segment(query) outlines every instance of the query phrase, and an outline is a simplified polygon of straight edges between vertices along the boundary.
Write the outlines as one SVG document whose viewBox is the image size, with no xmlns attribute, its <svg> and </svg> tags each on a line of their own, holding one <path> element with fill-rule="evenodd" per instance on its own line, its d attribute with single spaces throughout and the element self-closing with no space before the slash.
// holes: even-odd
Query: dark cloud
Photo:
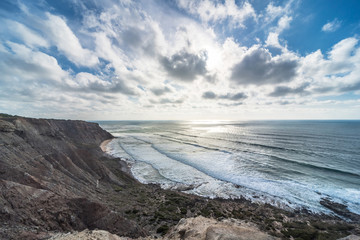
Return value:
<svg viewBox="0 0 360 240">
<path fill-rule="evenodd" d="M 107 92 L 118 93 L 122 93 L 126 95 L 136 95 L 135 91 L 127 86 L 122 80 L 118 79 L 115 81 L 111 82 L 111 84 L 107 85 L 97 82 L 93 82 L 89 83 L 88 88 L 90 90 L 100 92 Z M 88 90 L 85 88 L 83 89 L 79 89 L 82 90 Z"/>
<path fill-rule="evenodd" d="M 210 83 L 216 83 L 218 81 L 218 77 L 216 73 L 214 74 L 207 74 L 205 77 L 206 80 Z"/>
<path fill-rule="evenodd" d="M 283 105 L 288 105 L 292 103 L 286 100 L 283 101 L 279 101 L 278 104 Z"/>
<path fill-rule="evenodd" d="M 217 97 L 217 96 L 214 92 L 210 91 L 205 92 L 203 93 L 202 98 L 207 99 L 216 99 Z"/>
<path fill-rule="evenodd" d="M 143 105 L 144 108 L 154 108 L 154 105 Z"/>
<path fill-rule="evenodd" d="M 295 88 L 291 88 L 286 86 L 279 86 L 275 88 L 273 92 L 269 94 L 269 96 L 274 97 L 280 97 L 290 95 L 307 95 L 310 93 L 306 91 L 306 88 L 310 85 L 307 83 Z"/>
<path fill-rule="evenodd" d="M 231 94 L 227 93 L 229 94 L 219 96 L 220 99 L 225 99 L 229 100 L 236 101 L 243 99 L 246 99 L 247 97 L 247 95 L 241 92 L 235 94 Z"/>
<path fill-rule="evenodd" d="M 232 70 L 231 80 L 239 84 L 247 85 L 250 84 L 258 85 L 269 84 L 274 84 L 284 82 L 288 82 L 292 80 L 296 75 L 296 69 L 298 65 L 298 62 L 293 60 L 274 60 L 271 55 L 267 50 L 263 49 L 258 49 L 253 51 L 248 55 L 244 57 L 242 61 L 234 66 Z"/>
<path fill-rule="evenodd" d="M 236 106 L 243 105 L 243 102 L 238 102 L 236 103 L 229 103 L 231 104 L 225 103 L 218 103 L 218 105 L 228 107 L 232 107 Z"/>
<path fill-rule="evenodd" d="M 136 28 L 130 27 L 122 32 L 122 39 L 128 46 L 133 47 L 138 47 L 142 45 L 142 36 L 145 34 L 141 30 Z"/>
<path fill-rule="evenodd" d="M 151 92 L 157 96 L 160 96 L 165 94 L 166 93 L 172 92 L 170 88 L 166 87 L 162 88 L 154 88 L 150 89 Z"/>
<path fill-rule="evenodd" d="M 326 87 L 319 87 L 314 89 L 314 92 L 319 93 L 324 93 L 335 92 L 344 93 L 353 91 L 357 91 L 360 90 L 360 81 L 352 84 L 349 84 L 341 86 L 335 87 L 336 86 Z"/>
<path fill-rule="evenodd" d="M 348 85 L 339 89 L 341 90 L 339 91 L 344 92 L 355 91 L 360 90 L 360 81 L 358 82 L 357 82 L 353 84 Z"/>
<path fill-rule="evenodd" d="M 195 54 L 189 53 L 185 51 L 181 51 L 168 58 L 169 57 L 163 57 L 160 61 L 163 66 L 169 75 L 174 77 L 185 82 L 191 82 L 199 75 L 206 75 L 207 72 L 206 67 L 206 63 L 207 57 L 206 52 L 200 52 L 199 54 Z"/>
<path fill-rule="evenodd" d="M 156 43 L 156 40 L 157 36 L 153 29 L 150 27 L 144 30 L 139 28 L 133 27 L 129 27 L 129 28 L 123 31 L 122 31 L 121 35 L 122 43 L 123 43 L 122 47 L 123 49 L 130 48 L 135 51 L 139 51 L 143 52 L 148 55 L 155 56 L 157 53 L 158 47 Z"/>
<path fill-rule="evenodd" d="M 174 100 L 167 98 L 163 98 L 159 100 L 150 100 L 149 99 L 150 103 L 155 104 L 180 104 L 184 102 L 184 99 L 178 99 Z"/>
<path fill-rule="evenodd" d="M 129 87 L 122 79 L 116 78 L 112 79 L 111 81 L 101 80 L 91 80 L 92 76 L 88 76 L 82 77 L 85 79 L 90 78 L 90 82 L 89 80 L 86 84 L 76 86 L 70 85 L 64 85 L 61 87 L 65 90 L 88 93 L 94 92 L 94 93 L 98 92 L 105 93 L 121 93 L 125 95 L 134 96 L 139 94 L 134 90 L 135 89 Z"/>
<path fill-rule="evenodd" d="M 207 99 L 224 99 L 234 101 L 242 100 L 247 98 L 247 96 L 246 94 L 241 92 L 234 94 L 229 93 L 224 95 L 218 95 L 211 91 L 208 91 L 203 93 L 202 98 Z"/>
<path fill-rule="evenodd" d="M 335 87 L 316 87 L 318 88 L 314 88 L 313 91 L 317 93 L 325 93 L 329 92 L 334 91 Z"/>
</svg>

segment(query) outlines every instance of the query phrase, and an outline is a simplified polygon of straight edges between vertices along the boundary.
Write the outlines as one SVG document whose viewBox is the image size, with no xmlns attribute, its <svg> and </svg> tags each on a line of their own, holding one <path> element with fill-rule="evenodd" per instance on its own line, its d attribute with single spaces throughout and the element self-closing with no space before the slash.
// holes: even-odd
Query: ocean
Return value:
<svg viewBox="0 0 360 240">
<path fill-rule="evenodd" d="M 265 202 L 279 207 L 293 209 L 304 208 L 316 213 L 333 213 L 319 203 L 324 198 L 346 205 L 351 212 L 360 214 L 360 121 L 312 121 L 244 121 L 240 122 L 222 121 L 106 121 L 98 122 L 102 127 L 117 137 L 108 144 L 107 149 L 109 154 L 122 158 L 130 164 L 133 175 L 142 183 L 156 183 L 167 189 L 172 189 L 211 198 L 239 198 L 243 197 L 256 202 Z"/>
</svg>

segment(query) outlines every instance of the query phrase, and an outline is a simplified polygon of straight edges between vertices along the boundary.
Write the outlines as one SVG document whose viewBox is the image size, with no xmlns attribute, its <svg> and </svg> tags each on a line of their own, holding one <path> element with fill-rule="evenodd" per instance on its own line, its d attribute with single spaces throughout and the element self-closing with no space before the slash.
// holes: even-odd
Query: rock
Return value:
<svg viewBox="0 0 360 240">
<path fill-rule="evenodd" d="M 87 229 L 85 230 L 80 232 L 68 233 L 63 233 L 55 234 L 48 240 L 77 240 L 81 239 L 92 240 L 126 240 L 129 238 L 123 238 L 116 235 L 103 230 L 95 230 L 91 231 Z"/>
<path fill-rule="evenodd" d="M 339 215 L 347 218 L 354 221 L 360 221 L 360 215 L 358 215 L 349 211 L 346 205 L 332 201 L 328 198 L 322 198 L 320 202 L 320 204 L 336 213 L 337 214 Z"/>
<path fill-rule="evenodd" d="M 15 128 L 14 124 L 11 123 L 7 121 L 1 120 L 0 121 L 0 132 L 14 132 L 16 128 Z"/>
<path fill-rule="evenodd" d="M 94 202 L 90 201 L 86 198 L 80 198 L 78 199 L 71 199 L 69 203 L 68 203 L 84 225 L 91 229 L 101 229 L 109 231 L 115 234 L 128 236 L 132 237 L 145 236 L 146 232 L 139 227 L 136 223 L 125 218 L 118 213 L 110 210 L 107 206 L 98 202 Z"/>
<path fill-rule="evenodd" d="M 340 240 L 360 240 L 360 237 L 355 235 L 350 235 L 348 236 L 343 238 L 337 239 Z"/>
<path fill-rule="evenodd" d="M 164 236 L 164 239 L 172 239 L 203 240 L 227 239 L 228 240 L 233 239 L 240 240 L 244 239 L 263 240 L 272 240 L 276 238 L 269 235 L 259 230 L 255 224 L 246 223 L 238 220 L 232 219 L 227 219 L 220 221 L 213 219 L 203 217 L 199 216 L 200 217 L 193 218 L 183 219 L 179 221 L 179 223 Z"/>
</svg>

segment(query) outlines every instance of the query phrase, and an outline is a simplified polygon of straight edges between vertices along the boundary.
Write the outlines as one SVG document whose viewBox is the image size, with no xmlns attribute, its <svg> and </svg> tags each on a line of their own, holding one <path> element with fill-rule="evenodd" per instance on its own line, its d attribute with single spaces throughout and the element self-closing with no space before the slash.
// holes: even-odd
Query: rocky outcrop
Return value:
<svg viewBox="0 0 360 240">
<path fill-rule="evenodd" d="M 273 240 L 278 239 L 259 230 L 255 224 L 247 223 L 234 219 L 227 219 L 220 221 L 200 216 L 195 218 L 182 219 L 164 238 L 165 239 L 174 240 L 178 239 L 197 240 L 206 240 L 227 239 L 248 240 L 246 239 L 259 240 Z"/>
<path fill-rule="evenodd" d="M 200 217 L 193 218 L 181 219 L 177 225 L 170 229 L 166 235 L 162 237 L 149 237 L 139 238 L 136 240 L 179 240 L 183 239 L 190 240 L 216 240 L 220 239 L 233 240 L 274 240 L 278 239 L 267 234 L 259 230 L 255 224 L 247 223 L 234 219 L 225 219 L 220 221 L 210 218 Z M 54 240 L 65 240 L 88 239 L 111 240 L 109 239 L 120 240 L 124 239 L 133 240 L 130 238 L 122 238 L 104 231 L 95 231 L 83 230 L 85 231 L 68 234 L 55 234 L 49 239 Z"/>
<path fill-rule="evenodd" d="M 360 237 L 355 235 L 350 235 L 348 236 L 337 240 L 360 240 Z"/>
<path fill-rule="evenodd" d="M 128 240 L 128 238 L 123 238 L 103 230 L 96 230 L 92 231 L 87 229 L 85 230 L 80 232 L 68 233 L 60 233 L 56 234 L 49 239 L 50 240 L 77 240 L 81 239 L 92 240 Z"/>
<path fill-rule="evenodd" d="M 331 210 L 337 214 L 341 216 L 345 217 L 352 220 L 353 221 L 360 221 L 360 215 L 353 213 L 349 211 L 347 206 L 343 204 L 335 202 L 328 198 L 322 198 L 320 202 L 320 204 Z"/>
<path fill-rule="evenodd" d="M 81 121 L 35 119 L 16 117 L 0 118 L 0 225 L 0 239 L 16 238 L 26 226 L 36 226 L 37 231 L 68 231 L 99 228 L 115 233 L 134 237 L 144 235 L 144 231 L 137 226 L 135 222 L 127 220 L 119 213 L 110 209 L 103 200 L 111 186 L 121 186 L 125 185 L 100 161 L 105 156 L 99 146 L 104 140 L 113 138 L 112 135 L 100 128 L 98 124 Z M 5 231 L 10 226 L 17 226 L 17 230 Z M 10 231 L 14 236 L 9 235 Z"/>
</svg>

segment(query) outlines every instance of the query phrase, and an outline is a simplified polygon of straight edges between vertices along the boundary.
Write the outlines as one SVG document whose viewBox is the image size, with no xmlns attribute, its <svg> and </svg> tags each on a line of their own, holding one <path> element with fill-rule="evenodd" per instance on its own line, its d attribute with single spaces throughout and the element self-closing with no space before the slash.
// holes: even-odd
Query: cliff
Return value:
<svg viewBox="0 0 360 240">
<path fill-rule="evenodd" d="M 0 220 L 1 224 L 0 239 L 7 239 L 24 234 L 29 234 L 33 232 L 50 231 L 63 231 L 82 230 L 86 228 L 97 228 L 109 230 L 115 233 L 129 235 L 134 237 L 144 235 L 143 231 L 133 222 L 125 219 L 119 214 L 109 208 L 102 198 L 106 197 L 108 189 L 114 185 L 121 186 L 125 185 L 101 161 L 104 155 L 99 146 L 103 140 L 114 138 L 112 135 L 100 128 L 98 124 L 80 121 L 37 119 L 8 116 L 0 119 Z"/>
</svg>

